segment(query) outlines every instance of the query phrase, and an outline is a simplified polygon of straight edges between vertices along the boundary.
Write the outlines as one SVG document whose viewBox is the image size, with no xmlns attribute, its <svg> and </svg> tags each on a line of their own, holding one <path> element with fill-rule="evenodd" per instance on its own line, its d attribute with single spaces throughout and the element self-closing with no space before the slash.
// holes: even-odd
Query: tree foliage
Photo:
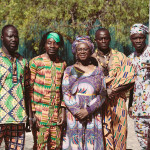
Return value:
<svg viewBox="0 0 150 150">
<path fill-rule="evenodd" d="M 149 0 L 32 0 L 0 0 L 0 19 L 1 21 L 0 28 L 7 24 L 13 24 L 19 29 L 20 39 L 28 41 L 34 39 L 33 45 L 34 44 L 36 50 L 36 46 L 40 39 L 42 33 L 41 31 L 53 30 L 59 32 L 68 40 L 72 42 L 75 36 L 80 34 L 81 35 L 89 35 L 91 29 L 95 28 L 99 25 L 95 24 L 96 20 L 100 22 L 100 26 L 112 29 L 116 31 L 115 34 L 116 39 L 123 43 L 124 45 L 128 43 L 130 26 L 135 23 L 147 23 L 148 21 L 149 11 L 148 6 Z"/>
</svg>

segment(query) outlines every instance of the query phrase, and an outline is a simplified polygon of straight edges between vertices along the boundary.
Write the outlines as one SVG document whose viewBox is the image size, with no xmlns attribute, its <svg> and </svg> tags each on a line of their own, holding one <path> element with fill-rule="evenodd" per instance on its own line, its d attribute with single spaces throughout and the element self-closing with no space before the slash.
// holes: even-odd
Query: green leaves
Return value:
<svg viewBox="0 0 150 150">
<path fill-rule="evenodd" d="M 20 0 L 0 0 L 0 21 L 1 19 L 0 30 L 6 24 L 14 24 L 18 28 L 20 37 L 22 40 L 34 40 L 33 46 L 37 51 L 37 46 L 40 40 L 41 35 L 39 33 L 42 31 L 52 30 L 60 32 L 65 37 L 70 41 L 74 39 L 76 35 L 80 34 L 81 35 L 85 35 L 90 34 L 90 30 L 100 25 L 107 28 L 115 29 L 115 36 L 116 40 L 117 40 L 125 45 L 129 43 L 129 36 L 130 26 L 135 23 L 147 23 L 149 14 L 148 10 L 149 0 L 125 0 L 127 1 L 121 0 L 33 0 L 35 1 L 27 0 L 22 1 Z M 97 19 L 101 24 L 95 24 Z"/>
</svg>

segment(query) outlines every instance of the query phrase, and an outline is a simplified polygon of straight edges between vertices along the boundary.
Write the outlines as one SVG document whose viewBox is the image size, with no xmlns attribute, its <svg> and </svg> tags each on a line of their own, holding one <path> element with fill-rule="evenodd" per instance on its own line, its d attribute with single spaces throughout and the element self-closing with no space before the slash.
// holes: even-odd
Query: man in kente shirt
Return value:
<svg viewBox="0 0 150 150">
<path fill-rule="evenodd" d="M 31 78 L 30 82 L 31 86 L 31 94 L 32 112 L 31 116 L 30 121 L 32 121 L 36 120 L 37 136 L 37 150 L 41 150 L 45 149 L 46 143 L 48 148 L 48 149 L 55 150 L 59 150 L 61 147 L 61 125 L 63 124 L 65 116 L 64 117 L 65 112 L 64 110 L 65 104 L 60 100 L 62 100 L 61 91 L 61 83 L 64 70 L 66 67 L 66 62 L 61 60 L 58 56 L 58 51 L 64 44 L 63 38 L 60 34 L 53 32 L 49 32 L 45 34 L 44 34 L 41 41 L 40 48 L 40 52 L 41 50 L 45 51 L 45 53 L 36 57 L 31 60 L 30 64 Z M 60 109 L 61 109 L 62 113 L 58 114 Z"/>
<path fill-rule="evenodd" d="M 95 40 L 97 44 L 98 50 L 97 48 L 96 52 L 92 55 L 97 59 L 99 67 L 103 70 L 105 76 L 107 91 L 108 96 L 102 107 L 103 109 L 103 129 L 104 135 L 105 149 L 108 150 L 126 150 L 127 127 L 127 116 L 126 103 L 126 99 L 125 92 L 132 87 L 133 87 L 134 79 L 134 72 L 133 68 L 128 62 L 128 58 L 122 53 L 109 47 L 109 46 L 111 39 L 110 34 L 108 30 L 104 28 L 100 28 L 102 29 L 97 30 L 95 36 Z"/>
</svg>

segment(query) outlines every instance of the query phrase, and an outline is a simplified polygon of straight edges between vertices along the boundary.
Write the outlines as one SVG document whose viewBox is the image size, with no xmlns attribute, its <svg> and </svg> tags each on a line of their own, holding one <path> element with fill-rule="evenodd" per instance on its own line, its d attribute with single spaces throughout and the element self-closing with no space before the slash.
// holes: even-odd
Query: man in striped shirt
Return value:
<svg viewBox="0 0 150 150">
<path fill-rule="evenodd" d="M 47 143 L 48 149 L 52 149 L 59 150 L 61 146 L 61 126 L 59 125 L 62 125 L 64 120 L 64 108 L 65 106 L 61 96 L 61 83 L 64 70 L 66 67 L 66 62 L 61 60 L 58 56 L 58 52 L 59 48 L 63 46 L 63 39 L 61 35 L 57 33 L 51 32 L 47 32 L 43 37 L 41 41 L 40 48 L 40 50 L 45 51 L 45 53 L 34 58 L 30 61 L 31 78 L 30 82 L 31 86 L 31 94 L 32 112 L 30 120 L 32 121 L 36 120 L 37 136 L 37 149 L 44 150 Z M 62 114 L 59 115 L 59 110 L 62 110 Z"/>
</svg>

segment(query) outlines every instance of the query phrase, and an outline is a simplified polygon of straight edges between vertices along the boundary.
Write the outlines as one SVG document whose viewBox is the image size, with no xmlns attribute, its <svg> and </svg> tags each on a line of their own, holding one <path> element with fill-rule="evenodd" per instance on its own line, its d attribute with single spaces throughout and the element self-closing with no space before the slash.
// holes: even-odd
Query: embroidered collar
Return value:
<svg viewBox="0 0 150 150">
<path fill-rule="evenodd" d="M 4 57 L 8 57 L 6 58 L 11 59 L 11 57 L 7 56 L 3 51 L 1 47 L 0 49 L 0 56 Z M 20 56 L 20 54 L 16 52 L 15 53 L 14 57 L 19 58 Z"/>
</svg>

